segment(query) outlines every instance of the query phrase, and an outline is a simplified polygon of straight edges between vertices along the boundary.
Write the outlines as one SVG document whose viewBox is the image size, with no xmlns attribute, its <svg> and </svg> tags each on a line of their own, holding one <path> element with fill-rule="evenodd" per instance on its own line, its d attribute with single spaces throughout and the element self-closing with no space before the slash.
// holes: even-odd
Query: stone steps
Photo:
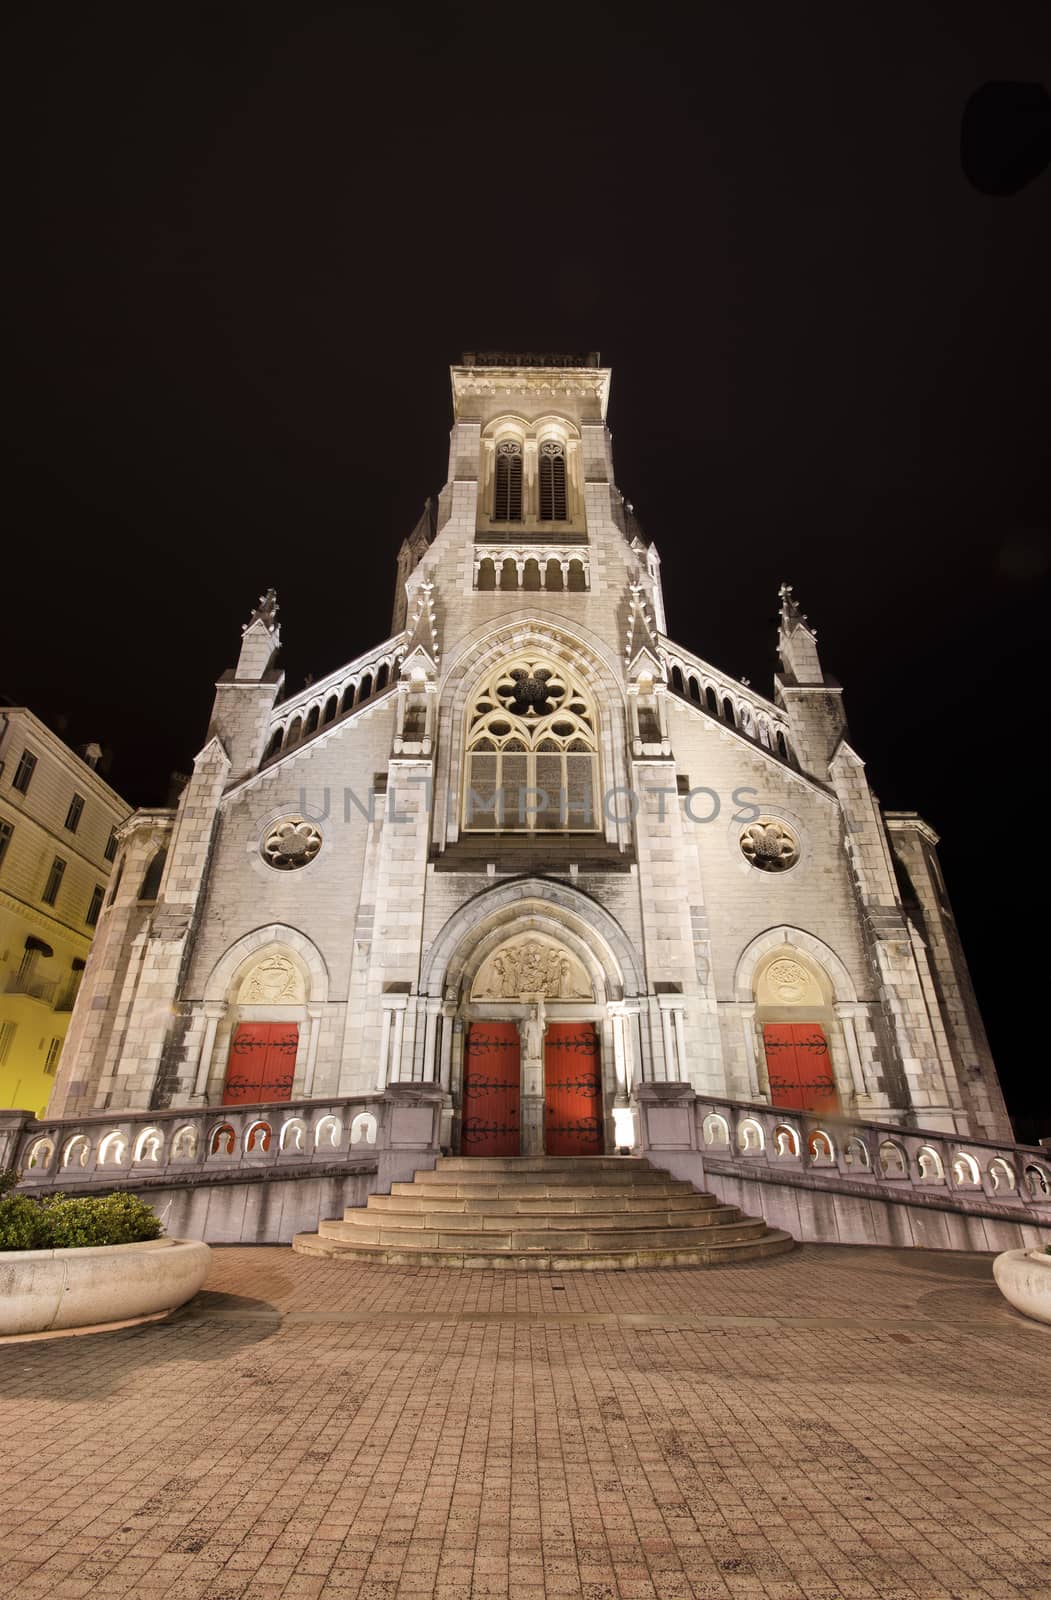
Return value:
<svg viewBox="0 0 1051 1600">
<path fill-rule="evenodd" d="M 391 1185 L 391 1194 L 396 1197 L 414 1197 L 425 1193 L 431 1197 L 489 1200 L 506 1199 L 603 1199 L 608 1196 L 619 1196 L 624 1198 L 696 1193 L 687 1182 L 672 1179 L 665 1184 L 647 1182 L 634 1185 L 626 1182 L 597 1184 L 585 1179 L 574 1184 L 564 1181 L 552 1184 L 544 1181 L 541 1174 L 531 1183 L 508 1176 L 494 1175 L 492 1183 L 474 1182 L 467 1179 L 456 1183 L 446 1182 L 440 1184 L 396 1182 Z"/>
<path fill-rule="evenodd" d="M 527 1216 L 540 1214 L 553 1216 L 622 1213 L 640 1214 L 673 1212 L 684 1214 L 717 1209 L 719 1204 L 715 1196 L 694 1191 L 686 1193 L 648 1192 L 643 1196 L 630 1192 L 608 1192 L 583 1197 L 562 1191 L 552 1195 L 529 1195 L 512 1198 L 485 1197 L 461 1198 L 429 1191 L 408 1195 L 375 1195 L 370 1197 L 369 1208 L 394 1215 L 414 1215 L 439 1212 L 451 1215 Z"/>
<path fill-rule="evenodd" d="M 397 1265 L 509 1268 L 521 1270 L 620 1269 L 625 1267 L 707 1265 L 767 1256 L 792 1248 L 791 1237 L 654 1168 L 640 1158 L 440 1158 L 435 1170 L 417 1173 L 413 1183 L 394 1183 L 390 1195 L 372 1195 L 366 1207 L 348 1208 L 342 1219 L 322 1221 L 316 1234 L 296 1236 L 293 1246 L 299 1253 Z"/>
</svg>

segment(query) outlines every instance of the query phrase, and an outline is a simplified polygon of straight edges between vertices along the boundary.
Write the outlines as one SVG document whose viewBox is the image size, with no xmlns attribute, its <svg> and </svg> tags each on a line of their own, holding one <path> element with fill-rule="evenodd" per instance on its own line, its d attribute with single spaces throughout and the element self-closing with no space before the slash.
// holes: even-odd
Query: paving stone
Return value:
<svg viewBox="0 0 1051 1600">
<path fill-rule="evenodd" d="M 710 1268 L 565 1275 L 384 1267 L 310 1259 L 280 1248 L 217 1248 L 207 1290 L 174 1319 L 114 1333 L 6 1348 L 0 1374 L 0 1421 L 5 1441 L 5 1590 L 19 1596 L 217 1600 L 467 1600 L 496 1595 L 522 1600 L 767 1596 L 767 1600 L 978 1600 L 1051 1595 L 1051 1459 L 1042 1432 L 1051 1368 L 1051 1333 L 1009 1311 L 992 1284 L 988 1258 L 945 1252 L 806 1246 L 780 1259 Z"/>
</svg>

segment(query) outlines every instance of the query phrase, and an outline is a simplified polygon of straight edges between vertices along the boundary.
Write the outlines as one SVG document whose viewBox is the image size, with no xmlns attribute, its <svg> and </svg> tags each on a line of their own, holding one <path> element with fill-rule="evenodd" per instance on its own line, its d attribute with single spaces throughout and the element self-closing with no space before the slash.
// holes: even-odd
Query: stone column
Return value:
<svg viewBox="0 0 1051 1600">
<path fill-rule="evenodd" d="M 521 1154 L 526 1155 L 542 1155 L 544 1151 L 544 1037 L 546 1026 L 543 994 L 523 994 L 520 998 L 528 1008 L 525 1019 L 519 1024 L 522 1060 L 521 1073 Z"/>
<path fill-rule="evenodd" d="M 207 1088 L 216 1034 L 219 1022 L 226 1012 L 226 1004 L 222 1002 L 206 1002 L 203 1007 L 203 1013 L 206 1020 L 196 1067 L 194 1084 L 192 1094 L 187 1098 L 190 1104 L 207 1105 Z"/>
<path fill-rule="evenodd" d="M 833 1008 L 841 1025 L 855 1096 L 859 1101 L 866 1098 L 868 1094 L 858 1043 L 855 1022 L 856 1009 L 852 1004 L 838 1003 Z"/>
<path fill-rule="evenodd" d="M 455 1002 L 441 1002 L 441 1031 L 439 1081 L 441 1087 L 446 1094 L 451 1093 L 452 1070 L 452 1049 L 456 1008 Z"/>
<path fill-rule="evenodd" d="M 387 1083 L 401 1081 L 401 1072 L 405 1017 L 409 995 L 390 996 L 385 1003 L 393 1012 L 393 1037 Z"/>
<path fill-rule="evenodd" d="M 425 1031 L 422 1070 L 422 1078 L 424 1082 L 440 1082 L 440 1070 L 438 1058 L 438 1033 L 442 1002 L 437 998 L 428 998 L 425 1003 Z"/>
<path fill-rule="evenodd" d="M 639 1015 L 639 1003 L 621 1002 L 609 1002 L 607 1009 L 612 1028 L 616 1085 L 616 1097 L 613 1112 L 615 1141 L 618 1149 L 631 1149 L 638 1143 L 634 1113 L 630 1103 L 633 1089 L 634 1067 L 632 1040 L 632 1019 Z"/>
<path fill-rule="evenodd" d="M 320 1029 L 323 1007 L 319 1004 L 308 1004 L 307 1009 L 309 1025 L 304 1076 L 302 1092 L 304 1098 L 309 1098 L 313 1095 L 316 1064 L 320 1035 Z"/>
<path fill-rule="evenodd" d="M 738 1006 L 741 1018 L 749 1100 L 759 1101 L 770 1098 L 761 1094 L 759 1084 L 755 1029 L 756 1005 L 747 1003 Z"/>
<path fill-rule="evenodd" d="M 388 1077 L 392 1012 L 388 1007 L 384 1005 L 382 1013 L 383 1017 L 376 1086 L 377 1092 L 381 1093 L 386 1089 Z"/>
<path fill-rule="evenodd" d="M 661 1019 L 665 1061 L 664 1066 L 664 1080 L 677 1082 L 688 1080 L 685 1057 L 683 1025 L 684 1021 L 684 998 L 678 994 L 659 994 L 657 998 Z"/>
</svg>

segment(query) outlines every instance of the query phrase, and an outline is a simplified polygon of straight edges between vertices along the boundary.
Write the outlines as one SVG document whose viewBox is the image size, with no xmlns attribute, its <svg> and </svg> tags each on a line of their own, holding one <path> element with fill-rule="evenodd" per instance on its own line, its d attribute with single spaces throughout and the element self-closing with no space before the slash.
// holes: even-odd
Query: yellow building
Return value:
<svg viewBox="0 0 1051 1600">
<path fill-rule="evenodd" d="M 77 754 L 25 707 L 0 706 L 0 1108 L 26 1108 L 41 1116 L 47 1106 L 81 974 L 104 901 L 116 851 L 116 830 L 131 808 L 94 770 L 101 752 L 96 744 Z"/>
</svg>

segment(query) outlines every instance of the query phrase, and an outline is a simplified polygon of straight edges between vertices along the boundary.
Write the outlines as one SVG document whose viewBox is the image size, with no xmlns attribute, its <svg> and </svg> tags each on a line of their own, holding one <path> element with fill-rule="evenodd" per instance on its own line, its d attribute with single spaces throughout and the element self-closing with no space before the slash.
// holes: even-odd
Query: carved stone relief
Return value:
<svg viewBox="0 0 1051 1600">
<path fill-rule="evenodd" d="M 485 960 L 472 987 L 472 999 L 516 1000 L 526 996 L 541 996 L 547 1000 L 570 999 L 593 999 L 593 987 L 581 962 L 566 949 L 546 940 L 531 938 L 512 945 L 504 946 Z"/>
<path fill-rule="evenodd" d="M 760 818 L 757 822 L 746 827 L 741 833 L 739 842 L 742 853 L 750 864 L 762 871 L 773 872 L 784 871 L 794 866 L 799 859 L 800 850 L 799 842 L 794 833 L 784 822 L 775 818 Z"/>
<path fill-rule="evenodd" d="M 272 1004 L 302 1003 L 305 999 L 303 978 L 298 968 L 288 957 L 276 951 L 271 951 L 248 972 L 242 982 L 237 998 L 239 1003 Z"/>
<path fill-rule="evenodd" d="M 772 997 L 784 1003 L 796 1003 L 807 999 L 812 989 L 812 981 L 809 975 L 799 963 L 790 959 L 778 959 L 766 970 L 765 978 Z"/>
</svg>

